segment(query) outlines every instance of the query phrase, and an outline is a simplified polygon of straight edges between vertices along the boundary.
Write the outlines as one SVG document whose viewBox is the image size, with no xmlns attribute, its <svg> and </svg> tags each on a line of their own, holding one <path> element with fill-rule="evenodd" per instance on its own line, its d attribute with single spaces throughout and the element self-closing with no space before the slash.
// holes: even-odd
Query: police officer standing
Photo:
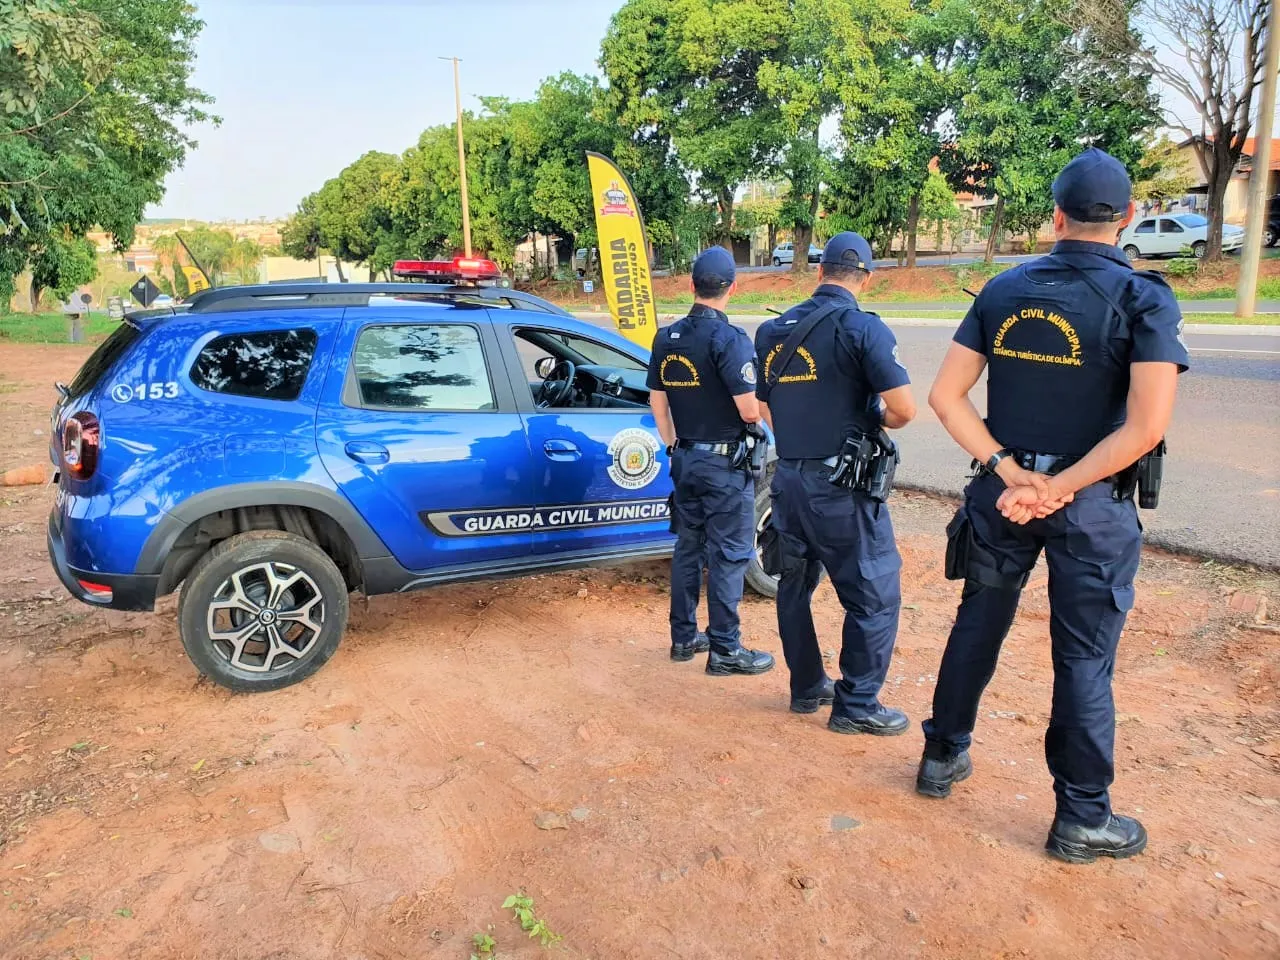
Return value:
<svg viewBox="0 0 1280 960">
<path fill-rule="evenodd" d="M 755 397 L 756 371 L 752 342 L 744 331 L 729 324 L 724 312 L 735 285 L 735 265 L 729 252 L 718 246 L 701 253 L 692 266 L 693 305 L 688 316 L 657 332 L 647 376 L 652 411 L 670 458 L 673 486 L 673 528 L 678 537 L 672 562 L 671 609 L 671 659 L 683 662 L 710 648 L 706 672 L 713 675 L 760 674 L 773 668 L 772 655 L 741 646 L 738 610 L 747 566 L 754 551 L 754 484 L 744 456 L 747 427 L 760 421 L 759 405 Z M 705 559 L 708 572 L 707 585 L 709 624 L 706 636 L 697 631 L 697 609 Z"/>
<path fill-rule="evenodd" d="M 895 336 L 878 316 L 860 310 L 856 298 L 872 272 L 872 252 L 866 239 L 850 231 L 831 238 L 822 253 L 818 286 L 811 298 L 761 326 L 755 340 L 760 373 L 758 391 L 764 417 L 775 432 L 779 460 L 773 482 L 773 524 L 777 534 L 778 557 L 770 563 L 781 576 L 777 601 L 779 630 L 790 675 L 791 711 L 812 714 L 822 705 L 833 704 L 828 728 L 839 733 L 900 734 L 908 728 L 905 713 L 882 706 L 877 698 L 886 675 L 896 637 L 900 608 L 900 559 L 883 490 L 874 496 L 864 481 L 876 464 L 897 453 L 881 428 L 901 428 L 916 415 L 907 372 L 899 361 Z M 833 684 L 824 667 L 809 604 L 824 567 L 845 610 L 840 662 L 841 680 Z M 836 470 L 847 473 L 849 451 L 876 452 L 851 486 L 832 483 Z"/>
<path fill-rule="evenodd" d="M 1119 637 L 1132 602 L 1142 540 L 1133 497 L 1135 463 L 1159 445 L 1171 418 L 1178 374 L 1188 366 L 1177 300 L 1158 275 L 1136 273 L 1116 245 L 1117 235 L 1134 217 L 1130 182 L 1122 163 L 1098 149 L 1089 149 L 1067 164 L 1053 185 L 1056 244 L 1050 255 L 1005 272 L 987 283 L 958 329 L 931 392 L 929 402 L 952 437 L 982 466 L 949 530 L 949 576 L 966 582 L 939 673 L 917 783 L 919 793 L 942 798 L 973 771 L 968 751 L 981 693 L 993 674 L 1000 648 L 1015 615 L 1021 590 L 1043 549 L 1049 568 L 1050 634 L 1055 687 L 1044 751 L 1056 792 L 1056 816 L 1045 845 L 1050 854 L 1075 864 L 1135 855 L 1145 848 L 1147 834 L 1137 819 L 1113 815 L 1107 790 L 1113 779 L 1114 723 L 1112 680 Z M 988 374 L 987 420 L 983 420 L 967 396 L 986 367 Z"/>
</svg>

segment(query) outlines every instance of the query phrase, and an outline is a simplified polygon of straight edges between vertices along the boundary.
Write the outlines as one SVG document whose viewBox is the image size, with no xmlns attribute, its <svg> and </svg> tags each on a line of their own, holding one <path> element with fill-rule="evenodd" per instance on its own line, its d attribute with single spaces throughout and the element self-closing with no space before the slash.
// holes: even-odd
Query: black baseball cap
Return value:
<svg viewBox="0 0 1280 960">
<path fill-rule="evenodd" d="M 1077 156 L 1067 164 L 1053 183 L 1052 192 L 1057 206 L 1073 220 L 1091 223 L 1118 222 L 1126 216 L 1131 199 L 1131 182 L 1123 163 L 1098 148 L 1090 148 Z"/>
<path fill-rule="evenodd" d="M 861 269 L 869 272 L 873 270 L 873 254 L 869 242 L 856 232 L 846 231 L 833 236 L 824 247 L 820 263 L 825 264 L 841 265 Z"/>
<path fill-rule="evenodd" d="M 701 253 L 693 262 L 691 271 L 693 284 L 698 291 L 725 290 L 734 283 L 736 276 L 736 267 L 732 256 L 723 246 L 713 246 Z"/>
</svg>

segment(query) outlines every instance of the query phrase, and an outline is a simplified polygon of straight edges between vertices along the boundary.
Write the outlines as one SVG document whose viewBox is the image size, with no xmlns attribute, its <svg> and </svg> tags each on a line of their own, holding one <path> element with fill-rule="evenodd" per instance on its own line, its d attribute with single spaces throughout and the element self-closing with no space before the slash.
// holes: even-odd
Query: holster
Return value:
<svg viewBox="0 0 1280 960">
<path fill-rule="evenodd" d="M 669 495 L 667 499 L 667 504 L 669 512 L 669 532 L 673 534 L 678 534 L 678 523 L 675 505 L 675 493 L 674 489 Z"/>
<path fill-rule="evenodd" d="M 966 506 L 961 506 L 947 527 L 947 542 L 944 572 L 946 578 L 998 589 L 1019 591 L 1024 588 L 1030 577 L 1030 571 L 1019 573 L 1005 573 L 1001 571 L 998 557 L 975 539 Z"/>
<path fill-rule="evenodd" d="M 1139 460 L 1136 466 L 1136 478 L 1138 497 L 1138 505 L 1143 509 L 1153 509 L 1158 508 L 1163 475 L 1163 464 L 1166 453 L 1166 443 L 1163 438 L 1155 448 Z"/>
<path fill-rule="evenodd" d="M 772 577 L 782 576 L 783 568 L 783 554 L 781 538 L 777 530 L 772 524 L 768 524 L 760 534 L 759 541 L 761 552 L 761 567 L 765 574 Z"/>
</svg>

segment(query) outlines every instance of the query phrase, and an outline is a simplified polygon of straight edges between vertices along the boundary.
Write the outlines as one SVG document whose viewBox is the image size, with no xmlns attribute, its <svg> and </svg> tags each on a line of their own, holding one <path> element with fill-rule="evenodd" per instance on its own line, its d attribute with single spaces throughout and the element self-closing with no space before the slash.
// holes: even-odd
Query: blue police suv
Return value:
<svg viewBox="0 0 1280 960">
<path fill-rule="evenodd" d="M 242 691 L 272 690 L 301 681 L 332 657 L 346 627 L 350 591 L 381 594 L 446 583 L 670 554 L 667 458 L 646 402 L 647 351 L 533 296 L 492 284 L 498 268 L 489 261 L 460 258 L 451 262 L 400 262 L 397 273 L 418 283 L 251 285 L 203 291 L 180 308 L 131 314 L 96 350 L 69 386 L 62 385 L 51 428 L 58 489 L 48 528 L 49 555 L 65 588 L 88 605 L 150 611 L 157 598 L 182 587 L 178 612 L 181 642 L 198 670 L 223 686 Z M 770 595 L 777 587 L 756 562 L 749 574 L 753 588 Z M 760 485 L 758 531 L 769 523 L 767 485 Z"/>
</svg>

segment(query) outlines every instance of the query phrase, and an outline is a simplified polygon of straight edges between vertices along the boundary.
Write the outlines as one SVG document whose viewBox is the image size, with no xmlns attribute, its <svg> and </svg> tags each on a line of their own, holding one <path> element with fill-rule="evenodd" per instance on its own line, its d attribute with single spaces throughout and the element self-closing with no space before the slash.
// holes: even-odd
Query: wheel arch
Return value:
<svg viewBox="0 0 1280 960">
<path fill-rule="evenodd" d="M 159 576 L 158 596 L 174 591 L 203 554 L 227 537 L 253 530 L 277 529 L 298 534 L 317 544 L 331 556 L 352 588 L 364 585 L 363 561 L 390 556 L 386 546 L 353 507 L 339 494 L 320 486 L 293 482 L 257 482 L 216 489 L 190 498 L 162 518 L 144 544 L 135 572 Z"/>
</svg>

